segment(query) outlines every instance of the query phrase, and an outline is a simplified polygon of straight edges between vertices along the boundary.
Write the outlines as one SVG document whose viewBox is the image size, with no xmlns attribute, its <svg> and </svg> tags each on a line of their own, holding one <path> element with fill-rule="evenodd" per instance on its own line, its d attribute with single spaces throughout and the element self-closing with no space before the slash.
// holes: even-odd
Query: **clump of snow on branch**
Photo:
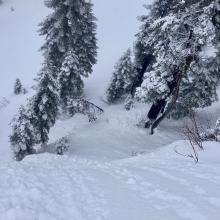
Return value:
<svg viewBox="0 0 220 220">
<path fill-rule="evenodd" d="M 92 122 L 97 120 L 97 116 L 103 113 L 105 111 L 99 107 L 88 101 L 83 98 L 73 98 L 68 101 L 68 105 L 67 108 L 70 115 L 72 116 L 77 113 L 80 113 L 88 116 L 89 122 Z"/>
</svg>

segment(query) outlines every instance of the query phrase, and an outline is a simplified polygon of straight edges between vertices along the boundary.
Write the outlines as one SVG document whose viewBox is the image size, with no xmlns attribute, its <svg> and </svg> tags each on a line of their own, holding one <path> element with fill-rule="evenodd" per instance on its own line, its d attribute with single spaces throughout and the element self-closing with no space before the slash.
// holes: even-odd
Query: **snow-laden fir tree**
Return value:
<svg viewBox="0 0 220 220">
<path fill-rule="evenodd" d="M 10 140 L 11 150 L 12 148 L 14 158 L 18 161 L 22 160 L 26 155 L 34 154 L 35 152 L 34 148 L 33 147 L 35 143 L 36 145 L 36 138 L 34 130 L 34 128 L 31 123 L 31 117 L 32 117 L 30 112 L 22 106 L 21 106 L 18 111 L 18 115 L 14 116 L 14 117 L 11 123 L 12 129 L 12 134 L 9 136 Z"/>
<path fill-rule="evenodd" d="M 93 5 L 90 0 L 45 0 L 45 5 L 54 11 L 40 24 L 41 27 L 39 31 L 40 35 L 46 36 L 46 42 L 40 49 L 43 53 L 45 59 L 43 67 L 39 75 L 37 90 L 36 94 L 29 100 L 28 109 L 32 115 L 31 123 L 33 126 L 37 138 L 35 143 L 45 145 L 48 141 L 48 134 L 51 127 L 55 124 L 58 113 L 58 108 L 61 103 L 63 109 L 67 107 L 68 100 L 73 98 L 82 94 L 83 90 L 83 82 L 81 78 L 82 76 L 87 77 L 92 71 L 92 66 L 97 62 L 96 58 L 97 54 L 97 45 L 96 32 L 97 26 L 95 22 L 97 20 L 92 13 L 92 9 Z"/>
<path fill-rule="evenodd" d="M 54 125 L 58 112 L 58 106 L 61 102 L 62 107 L 66 108 L 68 100 L 69 99 L 82 94 L 83 88 L 82 76 L 88 77 L 88 74 L 92 72 L 92 65 L 96 63 L 97 49 L 96 29 L 97 27 L 95 21 L 97 20 L 92 13 L 93 4 L 89 1 L 85 0 L 46 0 L 45 5 L 49 8 L 53 9 L 53 11 L 40 25 L 41 27 L 39 33 L 46 36 L 46 42 L 41 48 L 45 58 L 45 63 L 40 75 L 40 80 L 38 84 L 38 90 L 36 95 L 31 99 L 31 103 L 30 105 L 36 116 L 35 125 L 41 136 L 41 141 L 44 145 L 48 140 L 48 134 L 50 127 Z"/>
<path fill-rule="evenodd" d="M 203 142 L 204 141 L 215 141 L 220 142 L 220 118 L 218 118 L 216 122 L 216 124 L 214 128 L 214 129 L 209 128 L 204 130 L 203 128 L 204 131 L 199 134 L 199 135 Z M 203 125 L 199 126 L 202 127 L 202 126 Z M 200 129 L 201 131 L 201 128 Z"/>
<path fill-rule="evenodd" d="M 55 149 L 54 153 L 56 153 L 58 155 L 63 155 L 64 153 L 64 152 L 68 151 L 69 147 L 68 142 L 68 137 L 64 137 L 55 142 L 54 147 L 55 145 Z"/>
<path fill-rule="evenodd" d="M 20 81 L 21 80 L 17 78 L 14 85 L 14 93 L 17 94 L 21 93 L 22 89 L 22 85 Z"/>
<path fill-rule="evenodd" d="M 160 39 L 164 38 L 163 34 L 160 29 L 162 24 L 158 22 L 156 25 L 152 25 L 155 20 L 161 19 L 167 16 L 171 11 L 175 9 L 180 1 L 178 0 L 154 0 L 151 5 L 144 5 L 145 8 L 149 10 L 148 16 L 138 16 L 138 20 L 143 23 L 140 28 L 141 31 L 136 35 L 137 39 L 134 43 L 134 47 L 133 49 L 135 58 L 134 60 L 134 64 L 137 72 L 137 76 L 135 77 L 131 91 L 132 95 L 134 95 L 137 87 L 141 86 L 143 79 L 144 74 L 146 71 L 150 71 L 153 64 L 156 60 L 156 51 L 154 50 L 154 46 Z M 150 41 L 146 40 L 149 37 L 151 39 Z"/>
<path fill-rule="evenodd" d="M 215 126 L 216 134 L 216 139 L 219 143 L 220 141 L 220 117 L 216 122 L 216 128 Z"/>
<path fill-rule="evenodd" d="M 71 50 L 71 52 L 74 58 L 72 65 L 74 66 L 76 63 L 75 58 L 77 61 L 78 73 L 82 76 L 88 77 L 88 73 L 92 73 L 92 66 L 97 62 L 96 58 L 97 54 L 97 45 L 96 32 L 97 26 L 95 22 L 97 20 L 92 13 L 92 9 L 93 5 L 90 0 L 46 0 L 45 5 L 54 11 L 40 24 L 41 27 L 39 31 L 40 35 L 46 36 L 46 43 L 40 48 L 44 53 L 45 59 L 52 61 L 58 71 L 64 64 L 65 60 Z"/>
<path fill-rule="evenodd" d="M 58 74 L 59 94 L 62 108 L 65 112 L 67 109 L 68 101 L 75 97 L 81 97 L 83 93 L 83 89 L 84 85 L 83 81 L 82 81 L 80 72 L 81 68 L 80 69 L 78 58 L 74 53 L 74 51 L 70 51 L 66 57 L 62 65 L 60 73 Z"/>
<path fill-rule="evenodd" d="M 23 88 L 23 94 L 26 94 L 27 93 L 27 89 L 25 88 Z"/>
<path fill-rule="evenodd" d="M 45 63 L 39 74 L 38 84 L 36 93 L 29 101 L 28 107 L 34 116 L 32 120 L 32 123 L 38 136 L 39 136 L 38 143 L 45 145 L 48 141 L 49 140 L 48 135 L 50 128 L 55 124 L 58 113 L 59 100 L 57 92 L 57 87 L 56 82 L 53 77 L 51 73 L 53 73 L 56 71 L 52 68 L 56 68 L 51 64 L 47 63 Z"/>
<path fill-rule="evenodd" d="M 140 86 L 144 80 L 144 76 L 145 72 L 149 72 L 152 70 L 152 66 L 156 63 L 157 53 L 160 52 L 156 50 L 155 45 L 159 42 L 166 42 L 168 38 L 167 33 L 163 30 L 164 18 L 170 14 L 173 11 L 177 10 L 178 4 L 181 2 L 178 0 L 154 0 L 151 5 L 145 5 L 144 7 L 149 10 L 148 16 L 139 16 L 139 21 L 143 23 L 140 28 L 141 31 L 136 35 L 137 39 L 134 44 L 134 49 L 135 60 L 134 60 L 138 75 L 134 83 L 132 90 L 132 94 L 135 93 L 136 88 Z M 149 112 L 149 117 L 152 121 L 156 119 L 160 111 L 163 107 L 166 102 L 162 100 L 158 101 L 155 105 L 153 103 L 153 108 L 152 112 Z"/>
<path fill-rule="evenodd" d="M 97 20 L 92 13 L 92 9 L 93 5 L 90 0 L 46 0 L 45 5 L 54 11 L 40 24 L 41 27 L 39 31 L 40 35 L 46 35 L 46 42 L 41 48 L 45 56 L 45 60 L 49 60 L 57 68 L 53 68 L 55 71 L 50 74 L 57 80 L 57 84 L 59 91 L 59 98 L 64 112 L 66 112 L 67 103 L 69 99 L 80 96 L 82 96 L 84 84 L 81 77 L 88 77 L 91 72 L 92 74 L 92 66 L 97 62 L 96 58 L 97 54 L 97 45 L 96 32 L 97 26 L 95 22 Z"/>
<path fill-rule="evenodd" d="M 107 94 L 107 100 L 109 103 L 113 103 L 118 99 L 124 94 L 130 90 L 133 82 L 133 80 L 136 75 L 136 74 L 131 58 L 132 53 L 130 47 L 124 54 L 117 62 L 115 66 L 115 69 L 112 75 L 111 81 L 108 87 L 106 92 Z"/>
<path fill-rule="evenodd" d="M 124 104 L 124 106 L 126 110 L 130 110 L 133 106 L 133 104 L 132 95 L 128 95 L 128 96 L 125 101 Z"/>
<path fill-rule="evenodd" d="M 162 113 L 167 103 L 167 109 L 163 115 L 156 121 L 155 127 L 165 117 L 167 116 L 175 105 L 177 98 L 186 98 L 190 100 L 196 100 L 190 104 L 196 104 L 192 107 L 203 107 L 211 105 L 217 98 L 216 89 L 218 85 L 220 76 L 218 65 L 219 65 L 219 47 L 218 49 L 219 29 L 217 24 L 219 21 L 219 1 L 184 1 L 175 6 L 166 17 L 153 20 L 149 17 L 146 19 L 151 21 L 147 22 L 148 28 L 152 29 L 151 34 L 145 37 L 142 43 L 147 45 L 153 44 L 154 55 L 156 60 L 149 71 L 145 74 L 145 78 L 140 88 L 137 89 L 136 96 L 139 101 L 144 102 L 154 102 L 148 114 L 149 119 L 154 121 L 161 111 Z M 217 53 L 212 55 L 207 53 L 207 46 L 216 49 Z M 159 32 L 160 38 L 156 41 L 154 40 Z"/>
<path fill-rule="evenodd" d="M 142 30 L 136 35 L 137 39 L 134 45 L 135 64 L 137 71 L 137 76 L 134 81 L 132 90 L 132 94 L 134 94 L 137 87 L 141 86 L 143 81 L 143 77 L 145 72 L 150 72 L 154 63 L 156 62 L 157 54 L 160 52 L 154 47 L 159 43 L 164 42 L 168 50 L 168 45 L 166 44 L 169 40 L 168 36 L 170 32 L 166 31 L 163 31 L 164 27 L 164 23 L 169 16 L 173 13 L 177 12 L 182 7 L 182 2 L 178 0 L 154 0 L 151 5 L 145 5 L 145 8 L 149 10 L 148 16 L 140 16 L 138 20 L 143 23 L 140 28 Z M 149 117 L 151 120 L 155 120 L 162 109 L 164 109 L 164 105 L 166 105 L 166 100 L 157 100 L 157 103 L 153 104 L 150 112 L 149 113 Z M 191 0 L 185 1 L 186 6 L 187 5 L 200 1 L 198 0 Z"/>
</svg>

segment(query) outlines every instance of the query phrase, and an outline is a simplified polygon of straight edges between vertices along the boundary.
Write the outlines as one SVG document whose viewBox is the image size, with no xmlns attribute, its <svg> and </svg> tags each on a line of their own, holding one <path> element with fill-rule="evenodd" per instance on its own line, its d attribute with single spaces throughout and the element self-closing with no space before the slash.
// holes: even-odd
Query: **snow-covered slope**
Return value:
<svg viewBox="0 0 220 220">
<path fill-rule="evenodd" d="M 88 99 L 105 109 L 105 112 L 98 121 L 92 124 L 88 122 L 86 117 L 82 116 L 77 116 L 71 119 L 59 121 L 51 131 L 50 136 L 50 144 L 58 139 L 73 131 L 75 135 L 70 139 L 71 145 L 69 153 L 74 154 L 91 159 L 117 159 L 130 157 L 132 152 L 145 151 L 150 151 L 156 147 L 160 147 L 177 139 L 179 137 L 170 133 L 174 128 L 162 128 L 157 138 L 147 137 L 147 131 L 136 128 L 137 119 L 149 109 L 146 105 L 137 104 L 135 109 L 130 112 L 126 112 L 123 108 L 123 105 L 109 107 L 99 100 L 99 96 L 103 95 L 109 80 L 115 62 L 134 41 L 134 34 L 138 31 L 139 23 L 135 18 L 144 12 L 143 4 L 146 3 L 144 0 L 132 1 L 128 3 L 124 0 L 104 3 L 99 0 L 94 0 L 94 13 L 99 19 L 98 24 L 99 54 L 98 63 L 94 68 L 94 72 L 89 78 L 85 80 L 85 94 Z M 0 8 L 0 31 L 1 35 L 0 48 L 0 60 L 2 60 L 0 67 L 0 94 L 8 99 L 10 103 L 7 107 L 0 109 L 1 131 L 0 140 L 2 153 L 0 158 L 6 161 L 11 160 L 11 153 L 8 138 L 11 131 L 10 122 L 12 118 L 21 104 L 25 105 L 28 98 L 32 96 L 34 92 L 30 87 L 35 83 L 33 79 L 41 68 L 42 56 L 38 50 L 43 43 L 44 39 L 37 34 L 38 25 L 50 12 L 44 5 L 42 0 L 37 1 L 31 0 L 4 0 Z M 28 94 L 13 95 L 13 85 L 17 76 L 28 90 Z M 112 15 L 111 11 L 115 11 L 115 8 L 121 8 L 121 11 Z M 15 11 L 10 11 L 12 6 Z M 105 7 L 106 13 L 102 12 Z M 114 33 L 118 33 L 117 38 Z M 124 15 L 121 17 L 122 10 Z M 106 34 L 107 29 L 109 34 Z"/>
<path fill-rule="evenodd" d="M 204 144 L 205 151 L 199 151 L 199 163 L 195 164 L 191 158 L 179 156 L 173 152 L 176 145 L 179 152 L 187 154 L 192 149 L 182 141 L 172 142 L 181 139 L 175 130 L 181 122 L 169 120 L 164 121 L 153 136 L 148 135 L 148 131 L 136 126 L 139 118 L 148 111 L 149 106 L 143 104 L 135 103 L 135 107 L 129 111 L 125 111 L 123 107 L 123 99 L 116 105 L 109 106 L 99 100 L 99 96 L 103 95 L 115 62 L 132 43 L 139 24 L 130 20 L 143 13 L 141 5 L 148 2 L 144 0 L 114 0 L 110 1 L 94 0 L 95 6 L 95 13 L 98 17 L 99 59 L 98 63 L 94 68 L 94 73 L 86 81 L 85 94 L 87 98 L 105 110 L 104 114 L 100 116 L 96 122 L 90 124 L 85 116 L 77 115 L 72 118 L 58 120 L 55 126 L 51 129 L 49 147 L 47 153 L 29 156 L 19 163 L 13 161 L 8 136 L 11 131 L 10 122 L 21 104 L 26 105 L 27 99 L 36 92 L 30 88 L 34 83 L 33 79 L 41 67 L 42 57 L 37 51 L 43 43 L 44 39 L 37 34 L 37 24 L 45 18 L 49 11 L 43 4 L 43 0 L 3 0 L 0 10 L 0 97 L 5 96 L 10 103 L 0 109 L 0 220 L 100 220 L 176 220 L 180 219 L 191 220 L 218 220 L 220 215 L 220 159 L 220 144 L 209 142 Z M 73 134 L 69 141 L 70 148 L 65 156 L 59 156 L 49 153 L 54 150 L 53 144 L 58 139 L 70 133 Z M 28 94 L 12 95 L 14 81 L 18 77 L 28 90 Z M 203 110 L 204 114 L 212 114 L 212 124 L 220 115 L 219 101 L 212 106 Z M 122 8 L 119 12 L 113 13 L 117 8 Z M 121 10 L 124 16 L 120 19 Z"/>
<path fill-rule="evenodd" d="M 139 156 L 128 159 L 105 163 L 96 162 L 76 157 L 60 156 L 48 154 L 37 155 L 26 157 L 21 163 L 0 163 L 0 213 L 0 220 L 65 220 L 69 219 L 74 220 L 148 220 L 218 220 L 220 215 L 220 166 L 219 159 L 220 151 L 219 144 L 211 142 L 206 143 L 204 146 L 206 150 L 200 153 L 200 163 L 196 164 L 189 158 L 179 156 L 172 151 L 177 144 L 179 152 L 188 152 L 188 146 L 182 141 L 178 141 L 160 150 L 145 156 Z"/>
</svg>

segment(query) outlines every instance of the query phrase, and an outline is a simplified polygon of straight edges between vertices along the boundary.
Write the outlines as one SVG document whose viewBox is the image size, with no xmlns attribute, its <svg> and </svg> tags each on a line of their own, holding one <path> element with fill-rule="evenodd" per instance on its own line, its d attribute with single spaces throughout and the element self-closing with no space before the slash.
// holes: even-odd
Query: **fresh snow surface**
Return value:
<svg viewBox="0 0 220 220">
<path fill-rule="evenodd" d="M 3 220 L 65 220 L 69 219 L 74 220 L 144 220 L 148 219 L 153 220 L 162 220 L 166 219 L 173 220 L 218 220 L 220 215 L 220 167 L 219 158 L 220 152 L 219 143 L 209 142 L 204 144 L 205 151 L 199 152 L 200 161 L 197 165 L 189 158 L 180 156 L 174 153 L 174 147 L 177 146 L 178 151 L 187 154 L 190 150 L 190 146 L 183 141 L 177 141 L 168 146 L 147 155 L 109 162 L 99 162 L 72 156 L 58 156 L 47 153 L 38 155 L 29 156 L 19 163 L 13 162 L 9 163 L 3 162 L 0 163 L 0 189 L 1 193 L 0 204 L 0 219 Z"/>
<path fill-rule="evenodd" d="M 220 220 L 220 143 L 210 142 L 204 143 L 204 151 L 199 151 L 199 162 L 197 165 L 191 158 L 178 155 L 174 152 L 175 146 L 179 153 L 187 155 L 191 152 L 191 147 L 183 141 L 176 131 L 181 122 L 166 120 L 160 125 L 153 136 L 149 135 L 149 131 L 136 126 L 140 117 L 148 111 L 150 106 L 136 102 L 130 111 L 126 111 L 123 107 L 124 96 L 116 105 L 109 106 L 99 100 L 99 96 L 103 96 L 115 62 L 130 45 L 124 41 L 120 44 L 116 29 L 122 30 L 126 23 L 130 25 L 122 32 L 126 36 L 132 27 L 131 22 L 127 20 L 126 16 L 131 17 L 131 13 L 124 12 L 123 19 L 118 18 L 121 22 L 119 26 L 113 28 L 111 23 L 117 23 L 116 14 L 111 12 L 120 7 L 124 10 L 129 6 L 132 13 L 134 12 L 131 1 L 126 4 L 125 0 L 114 0 L 107 2 L 100 0 L 94 0 L 96 13 L 99 20 L 98 34 L 103 31 L 105 35 L 99 34 L 99 63 L 94 67 L 94 72 L 85 82 L 85 94 L 87 99 L 104 109 L 104 113 L 93 123 L 89 123 L 85 115 L 77 115 L 72 118 L 60 118 L 50 132 L 50 140 L 47 152 L 36 155 L 28 156 L 21 162 L 13 161 L 8 137 L 11 132 L 10 122 L 21 104 L 25 105 L 30 97 L 36 92 L 30 88 L 34 83 L 32 80 L 41 67 L 42 57 L 37 51 L 45 40 L 36 33 L 38 23 L 44 19 L 50 11 L 43 6 L 43 0 L 4 0 L 0 8 L 0 31 L 1 35 L 0 48 L 0 97 L 5 96 L 10 103 L 0 109 L 0 145 L 1 149 L 0 160 L 0 220 L 165 220 Z M 73 134 L 69 140 L 70 150 L 63 156 L 53 155 L 55 141 L 69 134 Z M 220 102 L 216 102 L 211 107 L 199 110 L 199 114 L 212 115 L 212 127 L 220 116 Z M 16 95 L 12 94 L 14 81 L 18 76 L 29 93 Z M 140 0 L 140 6 L 149 2 Z M 103 28 L 109 19 L 107 31 Z M 133 34 L 137 32 L 135 26 Z M 143 13 L 132 14 L 136 16 Z M 14 7 L 13 13 L 10 8 Z M 121 39 L 125 38 L 121 35 Z"/>
<path fill-rule="evenodd" d="M 28 156 L 21 162 L 12 161 L 8 139 L 11 129 L 8 124 L 21 103 L 25 104 L 34 91 L 29 89 L 27 94 L 13 95 L 8 97 L 10 104 L 0 110 L 1 131 L 0 140 L 1 145 L 0 166 L 0 220 L 121 220 L 161 220 L 165 219 L 174 220 L 218 220 L 220 215 L 220 143 L 212 142 L 204 143 L 204 151 L 199 151 L 199 164 L 195 163 L 191 158 L 178 155 L 173 151 L 176 146 L 179 153 L 187 155 L 192 152 L 190 145 L 182 141 L 172 142 L 180 138 L 175 130 L 179 126 L 179 122 L 167 120 L 159 127 L 153 136 L 149 135 L 146 129 L 139 128 L 135 125 L 139 116 L 148 109 L 146 105 L 135 103 L 135 107 L 129 111 L 123 110 L 123 103 L 109 106 L 98 100 L 96 92 L 92 92 L 87 96 L 104 109 L 105 113 L 99 117 L 97 121 L 90 124 L 85 116 L 77 115 L 70 119 L 66 118 L 60 119 L 51 130 L 49 152 L 54 150 L 53 145 L 56 140 L 70 133 L 73 134 L 69 141 L 70 149 L 63 157 L 48 152 L 35 155 Z M 204 113 L 214 113 L 219 114 L 217 104 L 211 109 L 206 109 Z M 137 156 L 132 157 L 132 153 Z"/>
</svg>

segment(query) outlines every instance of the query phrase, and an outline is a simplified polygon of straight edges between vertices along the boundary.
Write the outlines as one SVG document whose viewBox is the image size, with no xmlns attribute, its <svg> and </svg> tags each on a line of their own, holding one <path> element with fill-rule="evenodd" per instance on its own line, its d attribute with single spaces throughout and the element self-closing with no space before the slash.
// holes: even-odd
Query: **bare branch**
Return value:
<svg viewBox="0 0 220 220">
<path fill-rule="evenodd" d="M 197 164 L 198 160 L 198 153 L 195 151 L 194 150 L 195 156 L 191 155 L 193 154 L 186 155 L 179 153 L 176 148 L 177 148 L 177 144 L 175 147 L 175 153 L 176 153 L 182 156 L 189 157 L 194 159 Z"/>
</svg>

